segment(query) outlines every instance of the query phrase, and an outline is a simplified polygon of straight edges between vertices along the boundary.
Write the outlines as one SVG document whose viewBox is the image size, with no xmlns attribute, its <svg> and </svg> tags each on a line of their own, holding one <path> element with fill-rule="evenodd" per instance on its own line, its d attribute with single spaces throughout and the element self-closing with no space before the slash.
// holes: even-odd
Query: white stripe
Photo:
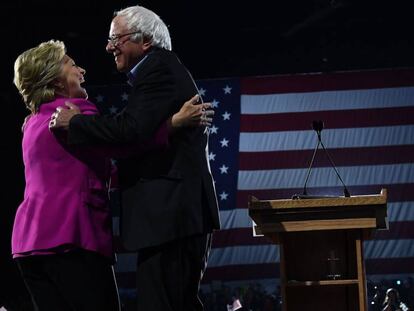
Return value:
<svg viewBox="0 0 414 311">
<path fill-rule="evenodd" d="M 377 165 L 371 166 L 359 166 L 337 167 L 339 173 L 347 186 L 357 186 L 406 183 L 414 183 L 414 163 L 406 164 Z M 306 177 L 307 169 L 278 169 L 274 170 L 238 171 L 238 190 L 285 189 L 302 187 Z M 323 167 L 321 168 L 313 168 L 308 183 L 308 187 L 327 187 L 342 186 L 332 167 Z"/>
<path fill-rule="evenodd" d="M 388 217 L 389 221 L 393 222 L 400 221 L 414 221 L 414 202 L 412 201 L 408 201 L 404 202 L 398 202 L 388 203 L 387 205 L 388 213 Z"/>
<path fill-rule="evenodd" d="M 258 264 L 263 263 L 274 263 L 279 262 L 279 246 L 268 244 L 270 245 L 248 246 L 238 246 L 222 248 L 216 248 L 212 249 L 208 263 L 208 267 L 217 267 L 231 265 Z M 404 240 L 371 240 L 364 242 L 364 251 L 365 259 L 414 257 L 414 240 Z"/>
<path fill-rule="evenodd" d="M 231 209 L 233 210 L 228 210 L 220 211 L 221 230 L 222 229 L 223 230 L 235 228 L 239 228 L 252 227 L 252 221 L 249 215 L 248 214 L 248 209 Z"/>
<path fill-rule="evenodd" d="M 220 211 L 221 226 L 221 230 L 225 230 L 237 228 L 252 228 L 252 220 L 248 214 L 248 209 L 243 209 L 239 208 L 239 209 L 226 210 Z M 388 214 L 388 219 L 390 222 L 403 221 L 414 221 L 414 201 L 408 201 L 406 202 L 393 202 L 387 204 Z"/>
<path fill-rule="evenodd" d="M 302 112 L 353 109 L 384 108 L 394 107 L 413 106 L 414 102 L 414 87 L 399 87 L 395 88 L 370 89 L 366 90 L 341 90 L 297 93 L 277 94 L 261 95 L 241 95 L 241 114 L 258 114 L 279 113 Z"/>
<path fill-rule="evenodd" d="M 279 249 L 276 245 L 272 245 L 268 245 L 250 246 L 237 246 L 222 248 L 215 248 L 211 250 L 210 255 L 208 262 L 208 267 L 216 267 L 232 265 L 240 265 L 258 263 L 274 263 L 279 262 Z"/>
<path fill-rule="evenodd" d="M 326 129 L 322 131 L 322 140 L 326 148 L 344 148 L 367 147 L 405 145 L 409 145 L 414 144 L 414 125 L 407 125 L 405 126 L 393 126 L 337 129 Z M 290 131 L 268 132 L 244 132 L 240 133 L 239 151 L 244 152 L 259 152 L 276 151 L 299 150 L 307 150 L 315 148 L 317 141 L 317 137 L 314 131 L 306 130 L 308 131 Z"/>
<path fill-rule="evenodd" d="M 389 258 L 410 257 L 414 257 L 414 239 L 401 239 L 399 240 L 370 240 L 364 242 L 364 247 L 365 259 Z"/>
</svg>

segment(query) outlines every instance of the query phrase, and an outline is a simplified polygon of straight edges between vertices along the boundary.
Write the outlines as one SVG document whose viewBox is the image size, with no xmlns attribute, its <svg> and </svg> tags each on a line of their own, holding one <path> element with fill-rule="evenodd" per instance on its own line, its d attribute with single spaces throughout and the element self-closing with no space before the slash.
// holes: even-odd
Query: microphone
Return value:
<svg viewBox="0 0 414 311">
<path fill-rule="evenodd" d="M 310 164 L 307 173 L 303 189 L 303 194 L 301 195 L 295 195 L 291 198 L 296 199 L 309 197 L 307 191 L 307 183 L 310 176 L 313 163 L 319 146 L 323 146 L 322 147 L 329 160 L 331 165 L 342 184 L 344 188 L 343 192 L 345 197 L 350 197 L 350 193 L 347 188 L 340 175 L 336 168 L 336 167 L 331 157 L 325 147 L 322 141 L 321 137 L 321 133 L 324 127 L 324 125 L 323 121 L 319 120 L 316 120 L 312 121 L 312 129 L 316 132 L 318 140 L 312 156 Z M 326 197 L 324 196 L 316 196 L 319 197 Z"/>
</svg>

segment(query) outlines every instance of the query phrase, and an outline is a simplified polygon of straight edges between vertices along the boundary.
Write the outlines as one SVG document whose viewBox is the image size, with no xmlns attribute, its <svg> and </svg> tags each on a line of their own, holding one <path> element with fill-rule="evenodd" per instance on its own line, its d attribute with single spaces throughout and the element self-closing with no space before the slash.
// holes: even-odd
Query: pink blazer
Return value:
<svg viewBox="0 0 414 311">
<path fill-rule="evenodd" d="M 62 247 L 79 248 L 97 252 L 108 257 L 113 257 L 111 218 L 108 203 L 108 185 L 110 174 L 110 159 L 99 152 L 91 152 L 91 147 L 73 147 L 65 144 L 65 131 L 58 131 L 54 133 L 49 130 L 48 125 L 51 115 L 58 106 L 64 106 L 65 98 L 59 98 L 51 102 L 42 104 L 38 113 L 29 118 L 24 129 L 22 145 L 26 184 L 23 201 L 18 208 L 16 213 L 12 236 L 12 252 L 14 257 L 30 254 L 38 254 Z M 71 103 L 77 104 L 83 114 L 94 114 L 98 113 L 95 105 L 85 99 L 70 99 Z M 166 127 L 159 131 L 155 140 L 157 144 L 165 144 Z"/>
</svg>

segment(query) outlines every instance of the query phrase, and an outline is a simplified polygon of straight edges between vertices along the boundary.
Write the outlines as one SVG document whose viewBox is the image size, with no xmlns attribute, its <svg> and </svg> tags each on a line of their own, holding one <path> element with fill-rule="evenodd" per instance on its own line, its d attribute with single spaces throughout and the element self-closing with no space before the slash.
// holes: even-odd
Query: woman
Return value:
<svg viewBox="0 0 414 311">
<path fill-rule="evenodd" d="M 57 107 L 63 106 L 68 99 L 85 114 L 98 114 L 95 105 L 86 100 L 88 94 L 81 85 L 84 81 L 85 70 L 80 67 L 67 55 L 63 42 L 50 40 L 24 52 L 16 59 L 14 82 L 31 114 L 23 126 L 23 139 L 22 144 L 26 183 L 24 199 L 17 211 L 12 236 L 12 252 L 37 310 L 119 310 L 118 295 L 112 267 L 113 259 L 111 217 L 108 205 L 108 187 L 111 166 L 109 156 L 118 150 L 111 150 L 73 147 L 65 144 L 65 132 L 61 131 L 51 132 L 48 127 L 50 117 Z M 149 148 L 161 148 L 168 143 L 168 135 L 171 127 L 209 123 L 211 111 L 201 112 L 211 104 L 193 105 L 198 99 L 195 97 L 189 101 L 165 124 L 160 127 L 152 144 L 129 152 L 143 152 Z"/>
</svg>

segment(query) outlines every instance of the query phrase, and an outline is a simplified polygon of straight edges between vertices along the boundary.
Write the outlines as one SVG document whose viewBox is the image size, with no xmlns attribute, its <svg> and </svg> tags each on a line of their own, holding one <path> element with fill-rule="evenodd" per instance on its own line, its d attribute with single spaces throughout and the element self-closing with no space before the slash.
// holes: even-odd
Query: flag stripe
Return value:
<svg viewBox="0 0 414 311">
<path fill-rule="evenodd" d="M 315 73 L 291 75 L 282 75 L 270 77 L 262 77 L 242 78 L 240 82 L 243 94 L 259 94 L 282 93 L 291 93 L 314 92 L 318 91 L 362 89 L 385 88 L 395 88 L 414 85 L 414 71 L 411 69 L 394 69 L 390 70 L 341 72 L 325 74 Z"/>
<path fill-rule="evenodd" d="M 402 164 L 395 164 L 368 166 L 358 166 L 336 167 L 345 184 L 356 186 L 385 183 L 390 184 L 414 183 L 414 163 L 404 163 Z M 240 170 L 238 177 L 238 190 L 249 190 L 272 189 L 277 185 L 278 188 L 294 188 L 303 183 L 306 177 L 307 169 L 283 169 L 246 171 Z M 309 182 L 309 187 L 327 187 L 341 184 L 331 167 L 317 168 L 313 168 Z"/>
<path fill-rule="evenodd" d="M 312 112 L 367 109 L 371 109 L 413 106 L 414 87 L 407 87 L 405 88 L 390 88 L 362 90 L 338 91 L 328 91 L 305 93 L 271 94 L 255 95 L 241 95 L 241 110 L 242 114 L 250 115 L 273 114 L 301 113 Z"/>
<path fill-rule="evenodd" d="M 328 153 L 334 161 L 335 165 L 342 166 L 370 165 L 383 164 L 392 164 L 414 162 L 414 145 L 397 145 L 399 146 L 347 148 L 345 149 L 340 148 L 332 149 L 327 149 Z M 240 152 L 239 157 L 239 167 L 244 170 L 263 170 L 275 168 L 302 168 L 309 167 L 314 150 L 292 150 L 290 151 L 277 151 L 256 153 L 252 152 Z M 320 146 L 312 167 L 323 167 L 330 166 L 330 162 Z M 358 153 L 358 157 L 354 156 Z M 375 153 L 375 157 L 371 156 Z"/>
<path fill-rule="evenodd" d="M 324 111 L 301 113 L 272 114 L 250 115 L 242 115 L 240 132 L 264 132 L 298 130 L 310 130 L 313 120 L 324 120 L 325 129 L 357 127 L 364 127 L 387 126 L 414 124 L 414 107 L 392 107 L 394 108 L 376 109 L 346 110 L 330 111 Z"/>
<path fill-rule="evenodd" d="M 326 148 L 341 148 L 364 147 L 390 146 L 401 145 L 414 145 L 414 125 L 406 125 L 404 126 L 391 126 L 377 127 L 357 128 L 335 129 L 327 129 L 322 131 L 322 140 Z M 317 141 L 316 135 L 314 131 L 307 131 L 268 132 L 254 133 L 244 132 L 240 133 L 240 142 L 239 151 L 244 152 L 260 152 L 314 149 Z"/>
</svg>

